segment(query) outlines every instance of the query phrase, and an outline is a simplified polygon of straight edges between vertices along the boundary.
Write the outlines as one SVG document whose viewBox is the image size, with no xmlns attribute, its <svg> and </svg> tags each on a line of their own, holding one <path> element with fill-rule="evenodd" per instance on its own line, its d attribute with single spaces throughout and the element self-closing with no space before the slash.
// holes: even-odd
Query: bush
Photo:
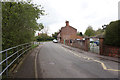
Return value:
<svg viewBox="0 0 120 80">
<path fill-rule="evenodd" d="M 33 41 L 34 36 L 35 32 L 35 31 L 40 30 L 44 27 L 40 27 L 43 25 L 37 23 L 37 19 L 39 19 L 44 13 L 44 9 L 43 11 L 41 6 L 38 6 L 34 4 L 26 2 L 3 2 L 2 5 L 2 42 L 3 40 L 2 44 L 2 48 L 3 50 L 17 45 L 30 42 Z"/>
<path fill-rule="evenodd" d="M 119 46 L 120 48 L 120 20 L 116 20 L 118 21 L 114 21 L 109 24 L 106 28 L 105 38 L 104 43 L 104 44 L 114 46 Z"/>
<path fill-rule="evenodd" d="M 35 37 L 35 38 L 37 42 L 44 41 L 49 41 L 53 40 L 53 37 L 46 35 L 48 34 L 43 33 L 41 34 L 40 35 Z"/>
</svg>

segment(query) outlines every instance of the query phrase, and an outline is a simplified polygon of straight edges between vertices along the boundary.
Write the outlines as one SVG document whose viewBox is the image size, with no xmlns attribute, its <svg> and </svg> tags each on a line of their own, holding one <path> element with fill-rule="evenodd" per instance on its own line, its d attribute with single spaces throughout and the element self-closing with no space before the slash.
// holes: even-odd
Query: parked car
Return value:
<svg viewBox="0 0 120 80">
<path fill-rule="evenodd" d="M 58 42 L 55 38 L 53 41 L 54 43 L 58 43 Z"/>
<path fill-rule="evenodd" d="M 97 46 L 99 46 L 99 41 L 98 40 L 93 43 L 96 43 Z"/>
<path fill-rule="evenodd" d="M 96 41 L 90 41 L 90 45 L 94 43 L 98 46 L 99 46 L 99 41 L 98 40 Z"/>
</svg>

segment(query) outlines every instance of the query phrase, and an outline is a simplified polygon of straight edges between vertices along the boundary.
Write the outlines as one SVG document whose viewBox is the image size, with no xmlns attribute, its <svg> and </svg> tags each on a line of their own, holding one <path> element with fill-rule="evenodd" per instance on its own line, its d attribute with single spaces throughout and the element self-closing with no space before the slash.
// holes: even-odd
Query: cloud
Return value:
<svg viewBox="0 0 120 80">
<path fill-rule="evenodd" d="M 86 29 L 88 26 L 89 25 L 93 26 L 93 29 L 97 29 L 101 27 L 101 26 L 105 24 L 109 24 L 110 22 L 118 19 L 118 1 L 120 0 L 38 0 L 40 1 L 36 0 L 33 0 L 34 3 L 41 4 L 44 8 L 47 14 L 48 14 L 47 16 L 43 17 L 39 20 L 38 21 L 38 22 L 42 22 L 45 26 L 48 26 L 50 30 L 49 29 L 50 34 L 51 34 L 57 31 L 63 26 L 65 26 L 65 21 L 68 20 L 70 21 L 70 25 L 78 29 L 78 31 L 80 31 L 84 33 Z"/>
</svg>

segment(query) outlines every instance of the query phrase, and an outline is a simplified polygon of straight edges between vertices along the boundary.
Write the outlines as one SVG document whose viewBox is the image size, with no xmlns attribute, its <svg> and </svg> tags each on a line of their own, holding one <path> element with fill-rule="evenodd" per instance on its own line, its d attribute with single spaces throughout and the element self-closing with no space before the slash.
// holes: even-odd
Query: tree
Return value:
<svg viewBox="0 0 120 80">
<path fill-rule="evenodd" d="M 110 22 L 110 24 L 106 27 L 106 31 L 105 35 L 104 44 L 114 46 L 119 46 L 120 48 L 120 26 L 119 28 L 120 24 L 120 20 L 115 21 Z"/>
<path fill-rule="evenodd" d="M 104 37 L 105 32 L 104 29 L 98 28 L 99 29 L 95 31 L 95 36 L 98 37 Z"/>
<path fill-rule="evenodd" d="M 38 23 L 39 29 L 38 29 L 40 32 L 43 28 L 44 30 L 44 26 L 41 22 L 39 25 Z"/>
<path fill-rule="evenodd" d="M 82 36 L 83 36 L 82 32 L 77 32 L 77 35 Z"/>
<path fill-rule="evenodd" d="M 52 34 L 52 37 L 55 39 L 57 39 L 58 32 L 54 32 L 56 33 Z"/>
<path fill-rule="evenodd" d="M 104 29 L 98 28 L 99 29 L 95 31 L 95 33 L 96 35 L 101 34 L 105 31 L 102 30 Z"/>
<path fill-rule="evenodd" d="M 89 36 L 87 37 L 94 36 L 95 36 L 95 32 L 91 26 L 88 26 L 88 27 L 85 32 L 84 35 Z"/>
<path fill-rule="evenodd" d="M 50 41 L 54 39 L 50 36 L 49 36 L 45 33 L 41 33 L 40 35 L 35 37 L 37 39 L 35 40 L 39 42 L 40 41 Z"/>
<path fill-rule="evenodd" d="M 49 28 L 49 27 L 44 26 L 44 28 L 40 31 L 43 33 L 44 33 L 48 34 Z"/>
<path fill-rule="evenodd" d="M 107 28 L 105 27 L 109 25 L 104 25 L 102 27 L 104 31 L 105 29 Z"/>
<path fill-rule="evenodd" d="M 2 29 L 3 33 L 2 35 L 3 43 L 2 41 L 3 49 L 4 49 L 15 46 L 21 44 L 31 42 L 33 40 L 34 36 L 36 30 L 40 30 L 42 28 L 40 23 L 39 25 L 36 20 L 40 18 L 40 16 L 44 15 L 44 10 L 42 10 L 41 6 L 36 5 L 28 2 L 3 2 L 2 5 Z"/>
</svg>

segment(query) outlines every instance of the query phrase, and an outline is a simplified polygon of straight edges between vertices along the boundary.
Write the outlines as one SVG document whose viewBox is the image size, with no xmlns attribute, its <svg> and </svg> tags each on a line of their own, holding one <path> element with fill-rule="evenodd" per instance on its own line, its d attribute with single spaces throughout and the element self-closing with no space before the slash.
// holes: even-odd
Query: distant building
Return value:
<svg viewBox="0 0 120 80">
<path fill-rule="evenodd" d="M 76 29 L 69 25 L 69 21 L 64 22 L 66 23 L 66 26 L 64 27 L 62 27 L 57 36 L 57 40 L 62 43 L 66 40 L 73 40 L 78 39 L 82 39 L 82 37 L 78 36 L 77 35 L 77 29 Z"/>
<path fill-rule="evenodd" d="M 38 33 L 38 36 L 40 36 L 40 33 Z"/>
</svg>

